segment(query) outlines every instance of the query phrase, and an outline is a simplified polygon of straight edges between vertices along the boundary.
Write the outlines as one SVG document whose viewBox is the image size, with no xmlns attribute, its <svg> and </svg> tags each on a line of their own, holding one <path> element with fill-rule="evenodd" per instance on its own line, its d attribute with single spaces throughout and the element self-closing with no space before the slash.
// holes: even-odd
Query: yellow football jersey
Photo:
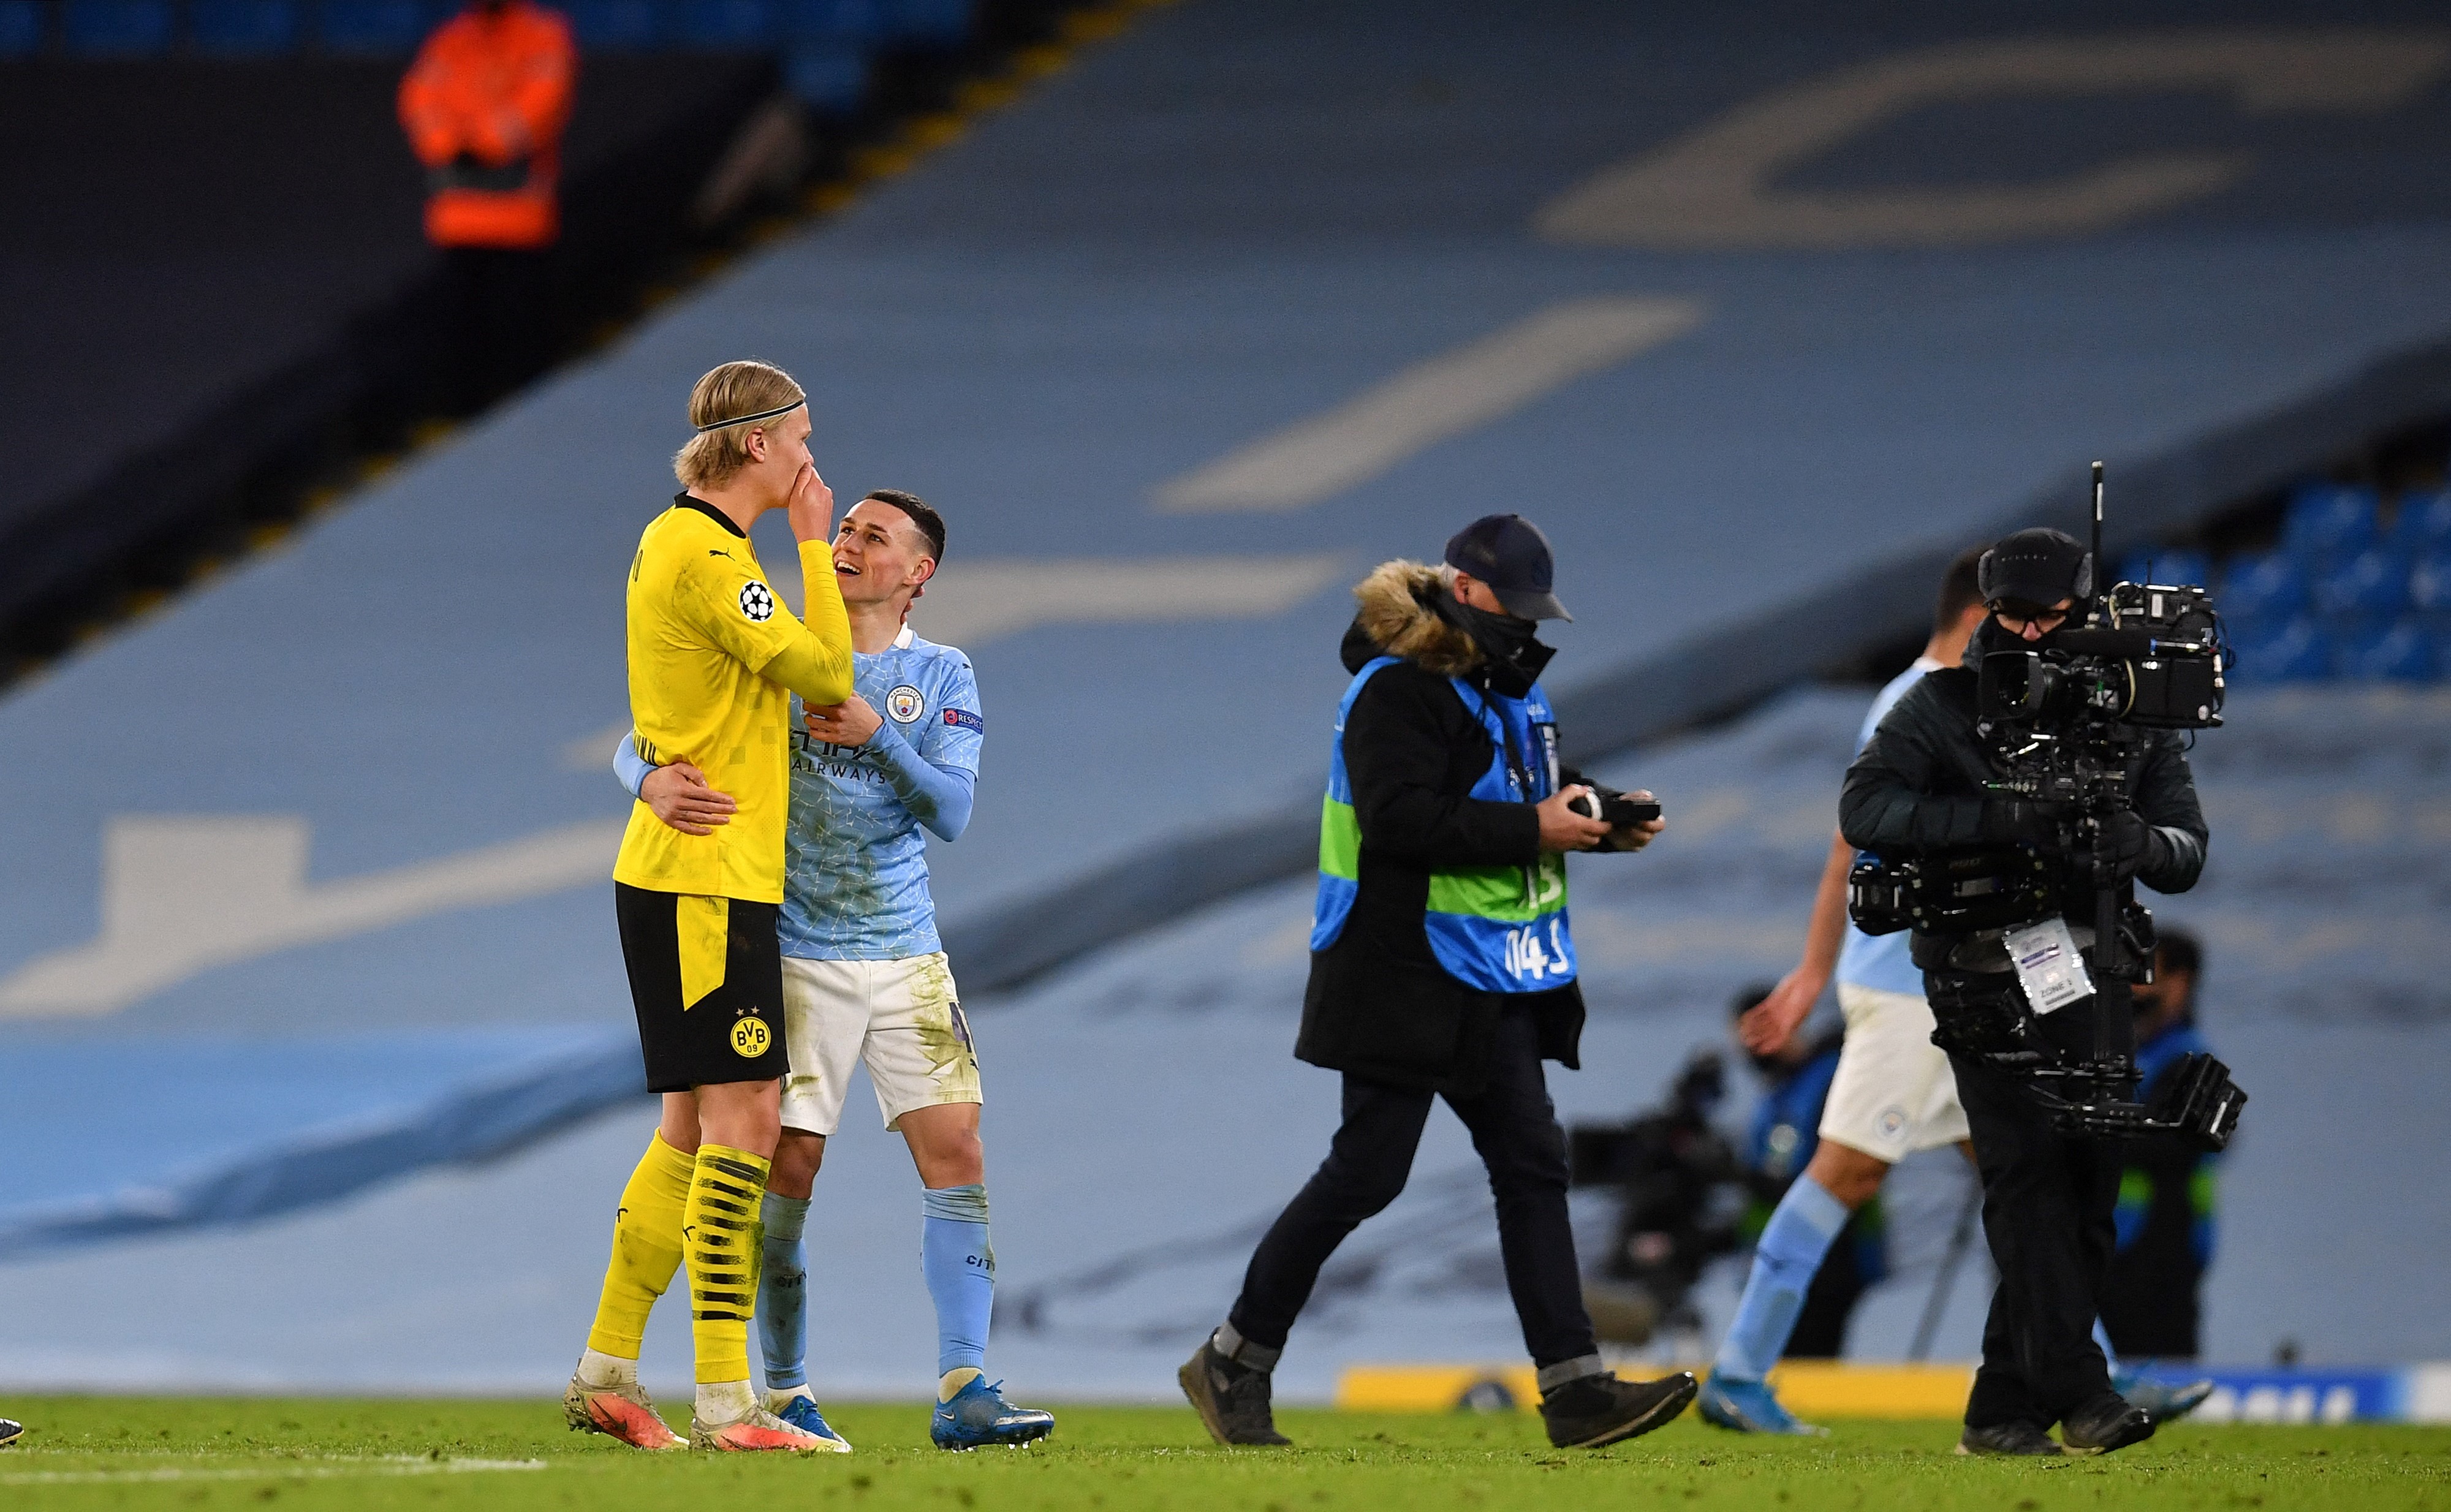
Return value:
<svg viewBox="0 0 2451 1512">
<path fill-rule="evenodd" d="M 846 697 L 852 662 L 848 625 L 827 542 L 804 543 L 800 549 L 811 623 L 805 626 L 779 601 L 745 534 L 716 509 L 683 493 L 643 531 L 627 588 L 627 653 L 631 710 L 640 755 L 657 765 L 686 760 L 739 805 L 728 823 L 704 835 L 689 835 L 659 821 L 643 800 L 635 804 L 615 867 L 614 879 L 642 889 L 779 904 L 783 889 L 791 689 L 759 674 L 794 648 L 815 649 L 830 673 L 838 664 Z"/>
</svg>

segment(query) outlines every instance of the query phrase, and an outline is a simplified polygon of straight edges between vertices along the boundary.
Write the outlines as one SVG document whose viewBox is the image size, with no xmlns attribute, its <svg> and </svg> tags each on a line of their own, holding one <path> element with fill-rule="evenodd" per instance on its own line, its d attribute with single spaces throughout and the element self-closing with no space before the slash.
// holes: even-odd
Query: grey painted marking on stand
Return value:
<svg viewBox="0 0 2451 1512">
<path fill-rule="evenodd" d="M 1152 500 L 1165 512 L 1285 511 L 1316 504 L 1382 473 L 1441 442 L 1494 422 L 1579 378 L 1603 370 L 1691 332 L 1704 322 L 1704 306 L 1691 299 L 1609 295 L 1559 303 L 1474 342 L 1414 365 L 1322 415 L 1260 439 L 1158 488 Z"/>
</svg>

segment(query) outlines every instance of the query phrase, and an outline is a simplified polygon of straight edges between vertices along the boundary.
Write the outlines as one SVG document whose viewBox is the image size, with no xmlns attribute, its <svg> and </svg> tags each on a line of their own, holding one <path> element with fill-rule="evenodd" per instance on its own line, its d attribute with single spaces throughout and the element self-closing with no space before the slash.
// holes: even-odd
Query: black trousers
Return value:
<svg viewBox="0 0 2451 1512">
<path fill-rule="evenodd" d="M 1964 1420 L 1974 1428 L 2022 1422 L 2047 1428 L 2089 1399 L 2110 1390 L 2107 1364 L 2091 1334 L 2115 1243 L 2114 1215 L 2122 1167 L 2119 1144 L 2059 1134 L 2024 1081 L 1977 1059 L 1952 1053 L 1951 1058 L 1984 1188 L 1983 1219 L 1989 1248 L 1999 1275 L 1983 1337 L 1983 1354 Z M 2124 1026 L 2132 1011 L 2125 984 L 2112 984 L 2106 992 L 2038 1019 L 2044 1040 L 2054 1050 L 2082 1058 L 2094 1053 L 2097 1012 L 2107 1010 Z M 2013 990 L 2014 976 L 1945 978 L 1934 972 L 1928 979 L 1936 1014 L 1945 1012 L 1951 991 Z"/>
<path fill-rule="evenodd" d="M 1535 1365 L 1544 1366 L 1597 1353 L 1597 1341 L 1583 1304 L 1566 1199 L 1568 1173 L 1564 1138 L 1548 1097 L 1532 1014 L 1512 1007 L 1500 1017 L 1487 1088 L 1477 1097 L 1447 1097 L 1485 1165 L 1496 1204 L 1504 1274 Z M 1404 1187 L 1435 1095 L 1344 1075 L 1342 1122 L 1328 1156 L 1255 1249 L 1229 1321 L 1245 1339 L 1265 1346 L 1282 1347 L 1326 1261 L 1352 1229 L 1391 1204 Z"/>
</svg>

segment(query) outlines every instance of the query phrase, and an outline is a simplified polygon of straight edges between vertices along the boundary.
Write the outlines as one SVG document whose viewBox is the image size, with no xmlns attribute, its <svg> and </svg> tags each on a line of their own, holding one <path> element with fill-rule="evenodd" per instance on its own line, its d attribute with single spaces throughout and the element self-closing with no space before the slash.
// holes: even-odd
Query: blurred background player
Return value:
<svg viewBox="0 0 2451 1512">
<path fill-rule="evenodd" d="M 637 1381 L 646 1318 L 687 1251 L 696 1387 L 691 1444 L 717 1450 L 819 1449 L 837 1445 L 766 1413 L 751 1389 L 746 1343 L 757 1271 L 756 1219 L 778 1133 L 785 1009 L 776 927 L 783 890 L 792 694 L 828 705 L 853 693 L 852 642 L 828 548 L 833 500 L 809 457 L 806 395 L 789 375 L 766 363 L 735 361 L 706 373 L 692 390 L 688 415 L 697 433 L 675 460 L 684 490 L 643 532 L 627 587 L 628 672 L 635 743 L 647 760 L 684 759 L 736 801 L 733 823 L 693 834 L 658 822 L 644 803 L 634 807 L 614 871 L 617 912 L 650 1090 L 663 1094 L 661 1125 L 623 1190 L 597 1319 L 564 1401 L 568 1421 L 647 1449 L 680 1448 Z M 750 526 L 773 508 L 786 508 L 802 560 L 807 626 L 781 605 L 751 546 Z"/>
<path fill-rule="evenodd" d="M 970 817 L 984 730 L 973 669 L 961 651 L 919 638 L 906 621 L 946 549 L 943 519 L 916 496 L 890 488 L 870 493 L 842 520 L 832 560 L 851 621 L 857 692 L 835 707 L 810 707 L 794 738 L 782 938 L 788 1074 L 781 1108 L 783 1129 L 763 1208 L 764 1261 L 758 1305 L 769 1408 L 783 1420 L 840 1444 L 806 1385 L 806 1270 L 801 1241 L 814 1176 L 839 1121 L 853 1069 L 865 1063 L 888 1129 L 904 1134 L 923 1187 L 922 1267 L 938 1320 L 937 1401 L 931 1439 L 945 1449 L 1027 1443 L 1052 1431 L 1052 1414 L 1012 1406 L 983 1375 L 994 1288 L 979 1125 L 980 1083 L 971 1034 L 936 930 L 921 827 L 949 842 L 959 838 Z M 701 835 L 729 821 L 730 798 L 686 764 L 653 769 L 627 744 L 616 758 L 623 781 L 671 824 Z"/>
<path fill-rule="evenodd" d="M 2214 1248 L 2218 1155 L 2196 1150 L 2178 1139 L 2141 1139 L 2129 1142 L 2115 1214 L 2117 1244 L 2101 1302 L 2101 1322 L 2116 1352 L 2126 1360 L 2192 1360 L 2200 1353 L 2201 1288 Z M 2141 1100 L 2150 1101 L 2158 1079 L 2184 1054 L 2211 1052 L 2194 1019 L 2203 952 L 2195 936 L 2176 929 L 2163 929 L 2156 947 L 2154 980 L 2132 987 Z M 2120 1382 L 2121 1393 L 2137 1402 L 2145 1383 Z M 2155 1402 L 2158 1417 L 2169 1415 L 2172 1404 Z"/>
<path fill-rule="evenodd" d="M 1773 1212 L 1816 1155 L 1825 1107 L 1842 1057 L 1843 1031 L 1835 1027 L 1814 1038 L 1793 1033 L 1775 1052 L 1747 1051 L 1749 1062 L 1764 1084 L 1740 1151 L 1751 1200 L 1741 1228 L 1757 1242 Z M 1876 1192 L 1854 1209 L 1847 1226 L 1814 1274 L 1781 1357 L 1829 1360 L 1842 1354 L 1847 1326 L 1858 1299 L 1887 1274 L 1881 1206 Z M 1764 984 L 1739 992 L 1733 1007 L 1739 1020 L 1775 990 Z"/>
<path fill-rule="evenodd" d="M 429 182 L 424 231 L 447 262 L 453 322 L 452 407 L 470 415 L 540 371 L 550 356 L 554 298 L 546 259 L 560 231 L 557 194 L 560 139 L 573 108 L 578 56 L 562 14 L 524 0 L 475 0 L 428 36 L 400 85 L 399 116 Z"/>
<path fill-rule="evenodd" d="M 1856 852 L 1834 835 L 1813 905 L 1803 959 L 1739 1024 L 1739 1038 L 1756 1057 L 1784 1052 L 1835 972 L 1845 1030 L 1812 1158 L 1765 1223 L 1735 1314 L 1697 1401 L 1706 1421 L 1738 1431 L 1806 1434 L 1824 1431 L 1798 1422 L 1778 1403 L 1765 1377 L 1786 1350 L 1827 1254 L 1856 1210 L 1873 1198 L 1892 1165 L 1912 1151 L 1969 1139 L 1948 1057 L 1930 1041 L 1935 1024 L 1905 933 L 1866 936 L 1846 918 L 1847 881 Z M 1916 660 L 1880 690 L 1860 729 L 1859 750 L 1892 705 L 1930 671 L 1956 666 L 1987 612 L 1977 581 L 1980 549 L 1969 549 L 1950 563 L 1938 591 L 1931 636 Z"/>
</svg>

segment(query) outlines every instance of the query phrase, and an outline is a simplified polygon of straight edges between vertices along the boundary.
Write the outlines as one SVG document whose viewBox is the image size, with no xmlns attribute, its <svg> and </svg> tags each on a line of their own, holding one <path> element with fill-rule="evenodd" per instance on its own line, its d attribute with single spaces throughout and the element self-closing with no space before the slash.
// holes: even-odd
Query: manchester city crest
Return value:
<svg viewBox="0 0 2451 1512">
<path fill-rule="evenodd" d="M 924 712 L 924 698 L 915 687 L 907 684 L 894 687 L 888 695 L 886 700 L 886 712 L 897 722 L 907 724 L 916 721 Z"/>
</svg>

